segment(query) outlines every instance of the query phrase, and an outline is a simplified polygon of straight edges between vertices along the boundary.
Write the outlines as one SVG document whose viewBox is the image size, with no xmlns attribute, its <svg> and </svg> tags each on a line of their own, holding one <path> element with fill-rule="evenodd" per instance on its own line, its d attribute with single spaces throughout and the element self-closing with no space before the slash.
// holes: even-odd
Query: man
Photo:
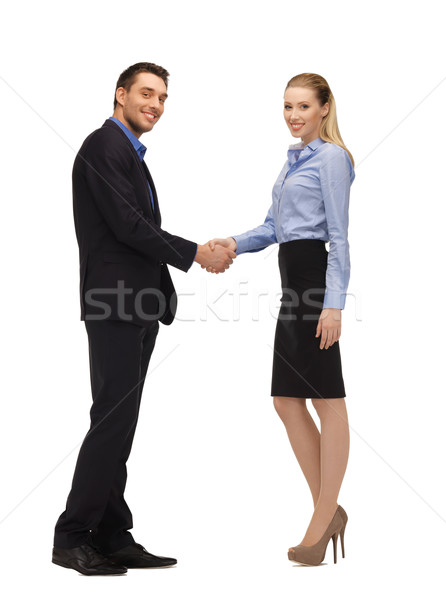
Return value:
<svg viewBox="0 0 446 600">
<path fill-rule="evenodd" d="M 81 319 L 85 321 L 88 337 L 92 394 L 91 425 L 80 449 L 66 508 L 56 523 L 52 561 L 58 565 L 76 570 L 86 575 L 123 574 L 130 568 L 149 568 L 176 565 L 176 559 L 152 555 L 134 540 L 129 530 L 133 525 L 131 512 L 124 499 L 127 474 L 126 463 L 131 450 L 146 373 L 159 328 L 159 321 L 167 325 L 173 321 L 176 308 L 176 295 L 167 264 L 187 272 L 194 261 L 207 268 L 223 273 L 237 255 L 228 249 L 220 247 L 213 249 L 171 234 L 161 228 L 161 219 L 155 186 L 143 158 L 146 148 L 138 139 L 143 133 L 151 131 L 164 112 L 169 72 L 154 63 L 138 63 L 123 71 L 116 85 L 113 116 L 86 138 L 76 157 L 73 168 L 73 204 L 76 236 L 79 243 Z"/>
</svg>

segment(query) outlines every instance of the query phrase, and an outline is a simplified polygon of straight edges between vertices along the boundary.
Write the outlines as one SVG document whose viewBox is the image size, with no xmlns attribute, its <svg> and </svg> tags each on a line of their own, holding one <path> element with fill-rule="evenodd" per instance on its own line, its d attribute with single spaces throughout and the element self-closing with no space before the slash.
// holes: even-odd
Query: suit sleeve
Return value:
<svg viewBox="0 0 446 600">
<path fill-rule="evenodd" d="M 77 159 L 79 171 L 85 178 L 87 186 L 91 192 L 97 208 L 118 240 L 151 259 L 171 265 L 187 272 L 196 256 L 197 244 L 193 242 L 171 234 L 161 228 L 144 213 L 137 199 L 137 194 L 129 176 L 132 164 L 132 156 L 124 145 L 117 143 L 108 131 L 97 130 L 84 150 L 79 152 Z"/>
</svg>

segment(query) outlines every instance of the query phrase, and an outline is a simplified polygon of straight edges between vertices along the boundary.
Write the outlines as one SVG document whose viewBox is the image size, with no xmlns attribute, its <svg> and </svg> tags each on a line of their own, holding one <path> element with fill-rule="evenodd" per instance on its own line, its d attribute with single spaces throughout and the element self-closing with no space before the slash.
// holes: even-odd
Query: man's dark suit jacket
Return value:
<svg viewBox="0 0 446 600">
<path fill-rule="evenodd" d="M 161 228 L 161 219 L 155 187 L 147 166 L 139 157 L 127 136 L 113 121 L 107 119 L 101 128 L 97 129 L 86 138 L 75 159 L 73 169 L 73 205 L 76 235 L 79 243 L 81 320 L 98 319 L 123 320 L 147 327 L 157 319 L 169 325 L 175 317 L 177 297 L 168 269 L 168 264 L 187 272 L 193 262 L 197 247 L 196 243 L 168 233 Z M 153 212 L 148 182 L 152 190 L 155 208 Z"/>
</svg>

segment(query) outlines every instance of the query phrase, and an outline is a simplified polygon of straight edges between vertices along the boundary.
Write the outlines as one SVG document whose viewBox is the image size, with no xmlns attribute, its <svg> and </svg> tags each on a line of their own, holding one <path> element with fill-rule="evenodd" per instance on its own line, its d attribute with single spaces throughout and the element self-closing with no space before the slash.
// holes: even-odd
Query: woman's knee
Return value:
<svg viewBox="0 0 446 600">
<path fill-rule="evenodd" d="M 275 396 L 273 399 L 273 403 L 276 410 L 281 419 L 284 420 L 290 415 L 295 413 L 300 410 L 306 410 L 306 398 L 296 398 Z"/>
<path fill-rule="evenodd" d="M 312 403 L 320 419 L 322 419 L 328 416 L 332 416 L 339 415 L 345 413 L 345 402 L 344 398 L 332 398 L 328 399 L 322 398 L 313 398 Z"/>
</svg>

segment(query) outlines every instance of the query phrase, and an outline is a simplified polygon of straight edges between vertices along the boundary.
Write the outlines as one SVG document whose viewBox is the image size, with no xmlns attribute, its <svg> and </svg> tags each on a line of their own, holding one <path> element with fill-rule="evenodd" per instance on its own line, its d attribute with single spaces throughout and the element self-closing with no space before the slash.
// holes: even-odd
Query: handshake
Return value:
<svg viewBox="0 0 446 600">
<path fill-rule="evenodd" d="M 195 259 L 207 272 L 216 273 L 223 273 L 233 262 L 236 257 L 235 251 L 237 246 L 236 241 L 231 237 L 227 238 L 215 238 L 204 245 L 199 245 Z"/>
</svg>

